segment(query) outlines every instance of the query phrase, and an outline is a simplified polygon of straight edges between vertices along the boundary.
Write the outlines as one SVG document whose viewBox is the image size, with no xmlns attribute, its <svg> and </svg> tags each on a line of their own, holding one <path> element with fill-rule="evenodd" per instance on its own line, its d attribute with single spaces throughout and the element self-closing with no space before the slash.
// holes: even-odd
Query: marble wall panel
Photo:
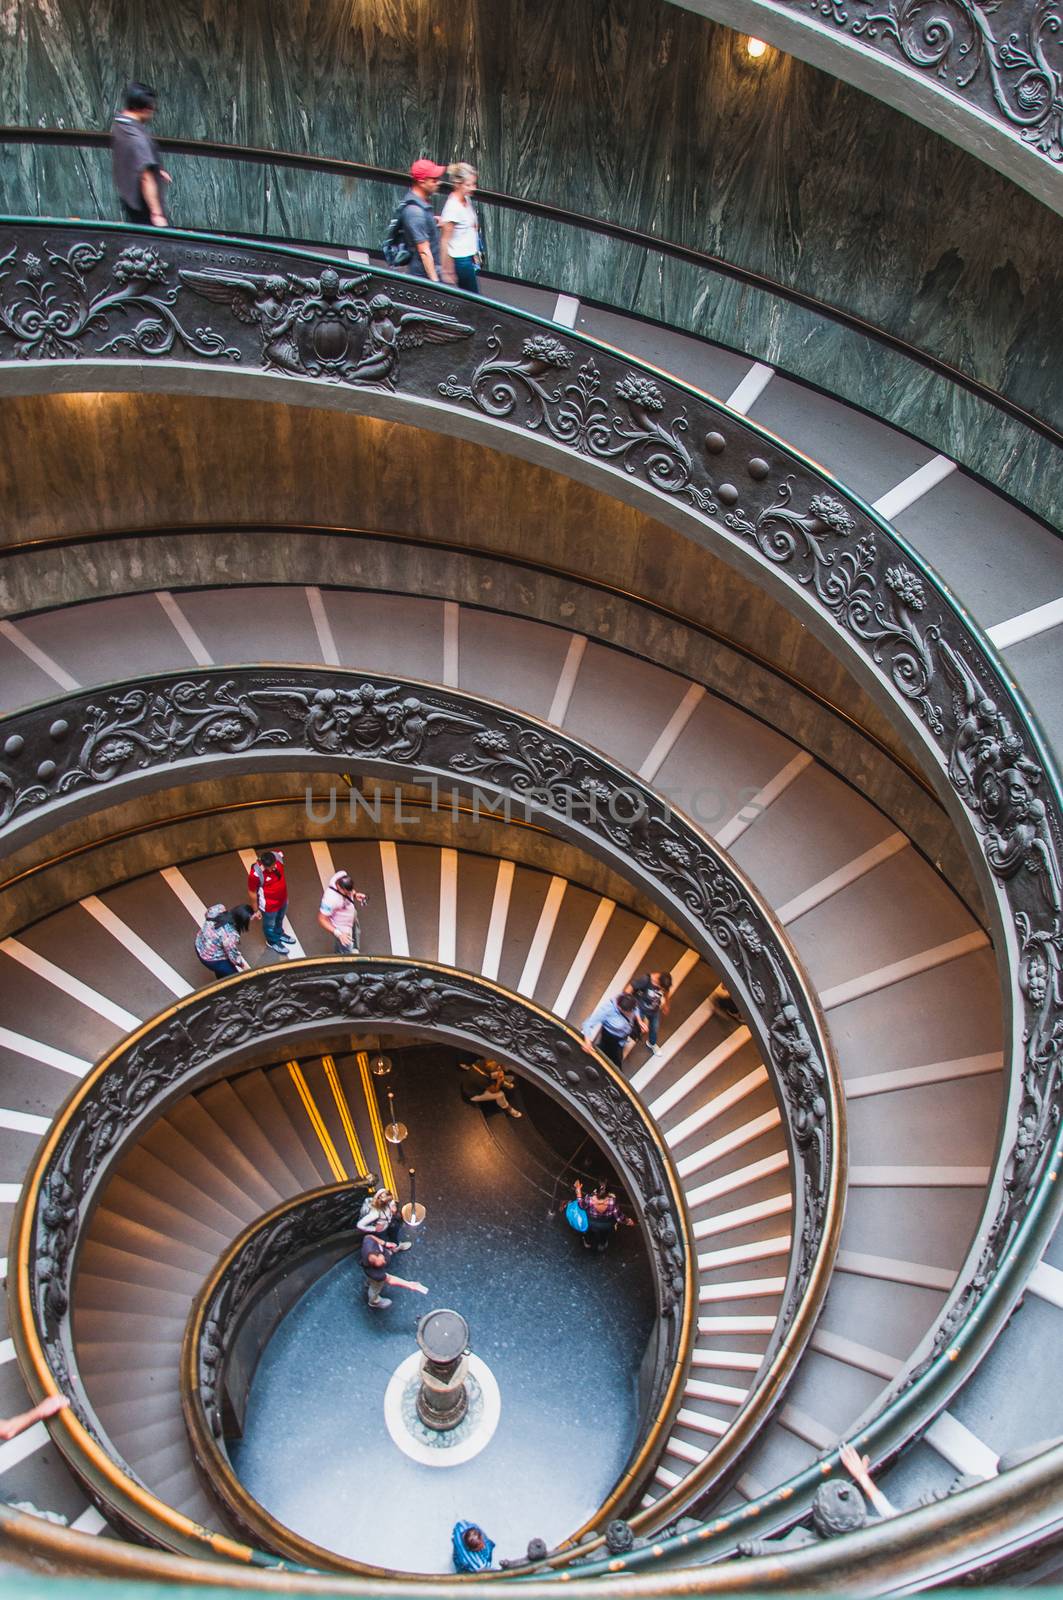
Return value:
<svg viewBox="0 0 1063 1600">
<path fill-rule="evenodd" d="M 160 89 L 162 133 L 327 153 L 401 167 L 419 153 L 474 159 L 486 185 L 617 220 L 721 255 L 856 312 L 935 352 L 1057 423 L 1063 422 L 1063 343 L 1057 311 L 1063 295 L 1063 221 L 979 161 L 873 99 L 777 51 L 753 67 L 729 30 L 656 0 L 312 0 L 0 0 L 0 122 L 105 126 L 126 76 L 141 75 Z M 493 268 L 644 312 L 777 363 L 889 418 L 981 471 L 1051 519 L 1063 511 L 1058 456 L 994 410 L 928 379 L 924 371 L 780 301 L 659 257 L 502 212 L 485 219 Z M 319 176 L 195 159 L 175 162 L 174 217 L 180 223 L 363 245 L 380 239 L 394 198 L 377 187 Z M 0 210 L 84 216 L 116 215 L 104 154 L 0 148 Z"/>
</svg>

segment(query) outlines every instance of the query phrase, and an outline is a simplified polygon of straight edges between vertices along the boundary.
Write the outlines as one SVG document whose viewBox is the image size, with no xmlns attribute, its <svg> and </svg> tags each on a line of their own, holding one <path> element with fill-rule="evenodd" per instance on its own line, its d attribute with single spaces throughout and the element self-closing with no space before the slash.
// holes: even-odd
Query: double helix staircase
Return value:
<svg viewBox="0 0 1063 1600">
<path fill-rule="evenodd" d="M 710 787 L 720 818 L 712 830 L 775 906 L 819 990 L 846 1075 L 851 1163 L 846 1229 L 827 1306 L 788 1398 L 747 1463 L 742 1494 L 780 1481 L 838 1438 L 879 1396 L 933 1322 L 971 1242 L 992 1160 L 1000 1111 L 1000 1047 L 991 952 L 984 934 L 926 861 L 855 791 L 761 722 L 674 674 L 560 628 L 430 600 L 368 593 L 247 588 L 234 608 L 230 590 L 128 596 L 22 619 L 19 626 L 51 663 L 82 683 L 113 674 L 117 642 L 132 672 L 195 667 L 189 647 L 229 666 L 259 660 L 264 636 L 273 660 L 313 661 L 323 620 L 342 664 L 450 679 L 471 692 L 491 692 L 588 740 L 677 800 Z M 315 915 L 320 887 L 336 863 L 349 866 L 371 897 L 364 948 L 449 962 L 495 979 L 578 1024 L 601 996 L 646 966 L 671 969 L 678 981 L 659 1056 L 633 1050 L 627 1070 L 677 1158 L 700 1249 L 699 1334 L 686 1395 L 648 1495 L 677 1486 L 736 1413 L 775 1323 L 789 1243 L 789 1183 L 778 1111 L 748 1033 L 713 1013 L 716 974 L 652 923 L 559 877 L 472 854 L 383 839 L 290 844 L 291 926 L 308 954 L 328 949 Z M 117 1440 L 144 1481 L 206 1520 L 179 1425 L 173 1359 L 202 1259 L 292 1188 L 278 1185 L 284 1168 L 306 1188 L 329 1178 L 311 1127 L 286 1085 L 289 1107 L 267 1096 L 281 1123 L 257 1120 L 239 1092 L 206 1091 L 196 1103 L 197 1137 L 163 1124 L 100 1212 L 79 1282 L 77 1334 L 105 1417 L 120 1374 L 138 1358 L 154 1405 L 138 1420 L 127 1394 L 118 1399 Z M 32 1129 L 8 1128 L 18 1175 L 73 1076 L 133 1025 L 204 979 L 190 942 L 205 903 L 242 897 L 245 855 L 193 861 L 85 898 L 0 945 L 6 1057 L 28 1091 Z M 265 1167 L 250 1153 L 266 1140 L 287 1151 L 294 1120 L 306 1164 Z M 163 1359 L 149 1337 L 140 1357 L 107 1334 L 159 1327 L 170 1343 Z M 108 1302 L 110 1276 L 122 1286 L 121 1312 Z M 19 1462 L 31 1500 L 33 1457 Z M 170 1264 L 188 1276 L 163 1285 Z M 92 1285 L 84 1323 L 81 1282 Z"/>
<path fill-rule="evenodd" d="M 408 675 L 500 700 L 586 740 L 684 808 L 726 848 L 775 910 L 819 994 L 845 1079 L 850 1178 L 844 1231 L 827 1305 L 784 1402 L 750 1453 L 725 1508 L 782 1483 L 859 1426 L 918 1352 L 975 1241 L 997 1151 L 1003 1097 L 999 975 L 984 929 L 911 842 L 844 780 L 765 723 L 692 680 L 570 629 L 438 598 L 346 588 L 254 587 L 142 591 L 22 615 L 0 626 L 0 710 L 7 712 L 71 689 L 162 671 L 269 661 Z M 291 925 L 307 954 L 327 948 L 314 914 L 325 866 L 343 861 L 372 895 L 364 947 L 440 961 L 494 978 L 574 1023 L 637 969 L 668 966 L 680 979 L 659 1056 L 633 1050 L 626 1071 L 677 1158 L 699 1247 L 699 1333 L 686 1394 L 646 1500 L 681 1485 L 738 1410 L 775 1324 L 789 1240 L 787 1157 L 765 1071 L 747 1034 L 713 1010 L 716 973 L 652 921 L 571 881 L 515 862 L 386 835 L 290 841 Z M 94 1221 L 77 1280 L 75 1329 L 88 1386 L 131 1467 L 165 1499 L 211 1526 L 221 1525 L 194 1477 L 180 1422 L 173 1360 L 190 1298 L 223 1246 L 276 1199 L 329 1179 L 328 1154 L 284 1064 L 200 1092 L 159 1122 L 113 1182 Z M 713 346 L 597 308 L 575 308 L 577 326 L 714 390 L 836 471 L 914 542 L 989 632 L 1052 738 L 1063 738 L 1054 679 L 1060 564 L 1055 536 L 1004 498 L 899 432 Z M 190 943 L 205 903 L 242 898 L 242 860 L 231 854 L 178 863 L 86 893 L 0 943 L 0 1204 L 9 1217 L 36 1145 L 74 1081 L 130 1028 L 204 980 Z M 1063 1431 L 1049 1364 L 1063 1302 L 1063 1249 L 1057 1237 L 1030 1275 L 1025 1303 L 950 1406 L 884 1477 L 899 1506 L 966 1473 L 991 1477 L 1004 1451 Z M 0 1487 L 91 1532 L 106 1532 L 39 1426 L 0 1448 Z M 10 1339 L 0 1345 L 0 1404 L 9 1415 L 27 1403 Z M 264 842 L 249 823 L 243 853 Z M 525 304 L 530 291 L 492 286 Z"/>
</svg>

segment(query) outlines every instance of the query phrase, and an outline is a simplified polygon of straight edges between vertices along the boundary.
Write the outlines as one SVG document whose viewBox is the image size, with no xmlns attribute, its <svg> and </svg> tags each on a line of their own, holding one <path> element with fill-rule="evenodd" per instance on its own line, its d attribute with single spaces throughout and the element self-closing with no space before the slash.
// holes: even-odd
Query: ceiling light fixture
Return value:
<svg viewBox="0 0 1063 1600">
<path fill-rule="evenodd" d="M 749 57 L 753 59 L 759 59 L 765 55 L 767 47 L 764 41 L 753 37 L 748 37 L 746 43 L 746 50 Z"/>
</svg>

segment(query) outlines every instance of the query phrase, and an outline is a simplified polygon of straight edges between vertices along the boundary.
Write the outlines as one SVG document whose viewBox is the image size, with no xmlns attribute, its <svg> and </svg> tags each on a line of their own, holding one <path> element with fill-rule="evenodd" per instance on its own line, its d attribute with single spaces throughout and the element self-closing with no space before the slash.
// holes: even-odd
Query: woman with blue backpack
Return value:
<svg viewBox="0 0 1063 1600">
<path fill-rule="evenodd" d="M 585 1194 L 581 1181 L 577 1179 L 574 1185 L 575 1197 L 566 1207 L 566 1219 L 574 1230 L 580 1234 L 584 1248 L 600 1253 L 606 1250 L 616 1228 L 621 1226 L 630 1227 L 635 1226 L 634 1220 L 624 1214 L 606 1182 L 600 1182 L 590 1194 Z"/>
</svg>

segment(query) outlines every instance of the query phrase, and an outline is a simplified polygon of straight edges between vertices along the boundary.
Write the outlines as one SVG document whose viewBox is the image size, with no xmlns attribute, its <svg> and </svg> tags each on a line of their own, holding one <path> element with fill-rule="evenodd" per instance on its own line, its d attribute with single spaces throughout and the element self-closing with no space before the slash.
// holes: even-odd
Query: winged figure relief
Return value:
<svg viewBox="0 0 1063 1600">
<path fill-rule="evenodd" d="M 301 356 L 291 332 L 300 306 L 289 298 L 297 280 L 281 274 L 238 273 L 222 269 L 207 268 L 202 270 L 180 269 L 178 276 L 185 286 L 215 303 L 228 307 L 237 320 L 246 325 L 258 325 L 262 340 L 264 365 L 298 373 L 303 370 Z"/>
<path fill-rule="evenodd" d="M 345 276 L 328 267 L 316 279 L 289 273 L 260 274 L 216 268 L 182 269 L 178 276 L 188 289 L 226 307 L 242 324 L 259 327 L 265 369 L 395 388 L 401 352 L 429 343 L 446 343 L 472 336 L 472 327 L 444 314 L 397 302 L 384 292 L 367 299 L 363 293 L 370 281 L 369 275 Z"/>
<path fill-rule="evenodd" d="M 473 327 L 447 315 L 394 301 L 387 293 L 379 293 L 368 302 L 369 329 L 366 352 L 358 375 L 361 381 L 382 384 L 394 389 L 397 380 L 400 352 L 417 348 L 426 343 L 445 344 L 472 337 Z"/>
</svg>

